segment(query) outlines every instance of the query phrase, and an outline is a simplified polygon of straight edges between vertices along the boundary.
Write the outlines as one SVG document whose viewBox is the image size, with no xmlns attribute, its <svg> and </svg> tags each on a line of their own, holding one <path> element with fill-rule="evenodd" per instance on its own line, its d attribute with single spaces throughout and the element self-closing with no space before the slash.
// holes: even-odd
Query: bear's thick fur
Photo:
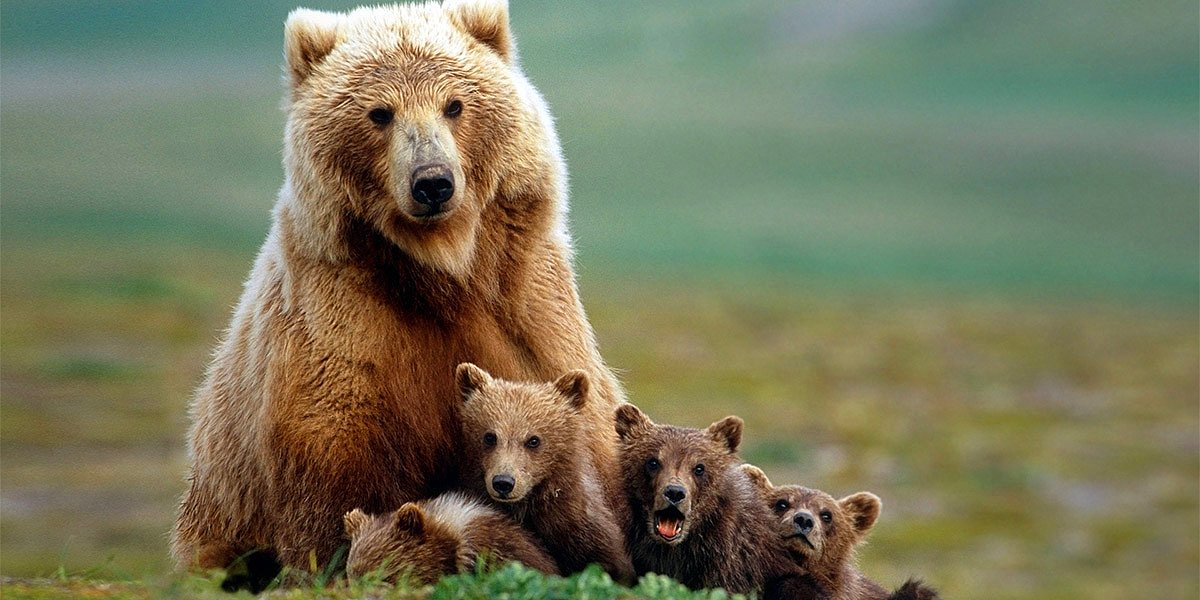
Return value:
<svg viewBox="0 0 1200 600">
<path fill-rule="evenodd" d="M 353 508 L 380 514 L 457 484 L 460 395 L 454 381 L 455 365 L 470 360 L 505 378 L 547 381 L 573 368 L 590 376 L 594 393 L 583 415 L 589 429 L 611 431 L 612 411 L 623 399 L 618 384 L 603 363 L 577 294 L 566 227 L 565 167 L 545 103 L 519 70 L 504 0 L 461 0 L 448 2 L 362 8 L 343 14 L 297 9 L 284 26 L 288 87 L 284 182 L 276 204 L 272 227 L 245 285 L 244 294 L 192 405 L 191 468 L 171 543 L 179 567 L 221 567 L 247 552 L 259 551 L 285 565 L 308 568 L 311 552 L 323 569 L 342 541 L 342 516 Z M 615 464 L 616 434 L 596 437 L 589 450 L 601 469 Z"/>
<path fill-rule="evenodd" d="M 742 420 L 730 416 L 701 430 L 654 423 L 633 404 L 624 404 L 616 410 L 615 426 L 622 441 L 620 461 L 631 517 L 627 522 L 626 534 L 634 565 L 640 575 L 649 572 L 667 575 L 694 589 L 721 587 L 732 593 L 755 594 L 765 598 L 825 598 L 803 567 L 792 560 L 772 526 L 770 514 L 740 465 L 736 452 L 741 440 Z"/>
<path fill-rule="evenodd" d="M 450 492 L 429 500 L 407 503 L 395 511 L 373 517 L 356 508 L 344 516 L 345 531 L 351 542 L 346 567 L 347 575 L 354 577 L 375 574 L 392 583 L 402 576 L 419 585 L 430 585 L 446 574 L 475 572 L 481 558 L 489 567 L 513 560 L 548 574 L 559 574 L 556 564 L 538 540 L 508 516 L 460 493 Z"/>
<path fill-rule="evenodd" d="M 619 487 L 614 473 L 601 474 L 585 450 L 592 438 L 608 433 L 584 426 L 583 411 L 592 402 L 588 375 L 582 371 L 570 371 L 551 383 L 514 382 L 495 378 L 474 364 L 466 363 L 457 368 L 457 378 L 464 397 L 462 446 L 468 463 L 470 486 L 482 493 L 541 538 L 565 574 L 576 573 L 592 563 L 599 563 L 614 579 L 630 585 L 637 579 L 625 546 L 622 526 L 628 511 L 622 496 L 608 491 Z"/>
<path fill-rule="evenodd" d="M 864 541 L 880 514 L 882 501 L 870 492 L 861 492 L 836 500 L 825 492 L 796 485 L 774 486 L 762 470 L 746 463 L 740 467 L 759 491 L 763 503 L 775 516 L 774 522 L 777 535 L 784 540 L 788 551 L 797 562 L 804 565 L 815 580 L 833 600 L 899 600 L 907 598 L 933 600 L 938 597 L 937 592 L 918 581 L 910 580 L 892 594 L 857 570 L 855 548 Z"/>
</svg>

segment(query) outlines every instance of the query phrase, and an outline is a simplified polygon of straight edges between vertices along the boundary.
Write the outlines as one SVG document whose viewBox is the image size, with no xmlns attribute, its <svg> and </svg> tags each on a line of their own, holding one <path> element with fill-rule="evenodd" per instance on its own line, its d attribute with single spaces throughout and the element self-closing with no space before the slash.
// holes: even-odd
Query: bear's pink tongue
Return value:
<svg viewBox="0 0 1200 600">
<path fill-rule="evenodd" d="M 657 532 L 663 537 L 669 539 L 674 538 L 679 532 L 681 524 L 681 521 L 672 519 L 660 519 L 657 524 Z"/>
</svg>

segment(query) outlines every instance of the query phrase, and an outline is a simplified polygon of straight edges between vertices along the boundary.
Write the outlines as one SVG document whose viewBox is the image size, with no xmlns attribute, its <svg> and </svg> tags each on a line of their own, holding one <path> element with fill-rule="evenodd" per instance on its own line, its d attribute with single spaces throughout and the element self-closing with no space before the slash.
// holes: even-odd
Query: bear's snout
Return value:
<svg viewBox="0 0 1200 600">
<path fill-rule="evenodd" d="M 686 497 L 686 490 L 682 485 L 672 484 L 665 487 L 663 494 L 664 498 L 672 505 L 679 505 Z"/>
<path fill-rule="evenodd" d="M 494 476 L 491 481 L 491 486 L 495 493 L 501 498 L 507 497 L 513 490 L 515 486 L 515 480 L 511 475 L 505 474 Z"/>
<path fill-rule="evenodd" d="M 413 171 L 411 194 L 414 201 L 428 207 L 427 212 L 417 216 L 430 217 L 442 212 L 442 206 L 454 196 L 454 176 L 450 167 L 446 164 L 438 163 L 420 166 Z"/>
<path fill-rule="evenodd" d="M 806 535 L 814 529 L 815 525 L 815 521 L 811 513 L 804 511 L 800 511 L 794 516 L 793 521 L 797 531 L 802 535 Z"/>
</svg>

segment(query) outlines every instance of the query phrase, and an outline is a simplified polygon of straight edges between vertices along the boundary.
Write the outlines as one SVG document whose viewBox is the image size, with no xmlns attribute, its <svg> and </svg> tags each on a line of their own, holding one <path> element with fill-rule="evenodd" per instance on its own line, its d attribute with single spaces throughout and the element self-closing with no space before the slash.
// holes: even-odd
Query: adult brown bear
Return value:
<svg viewBox="0 0 1200 600">
<path fill-rule="evenodd" d="M 243 296 L 192 407 L 191 470 L 172 540 L 172 553 L 180 567 L 219 568 L 252 551 L 286 566 L 326 565 L 342 540 L 342 516 L 354 507 L 378 514 L 435 494 L 457 481 L 460 394 L 453 377 L 457 363 L 472 361 L 503 378 L 547 381 L 573 368 L 587 371 L 595 390 L 585 416 L 596 430 L 611 432 L 590 445 L 597 465 L 613 469 L 616 444 L 611 417 L 623 394 L 601 358 L 577 295 L 566 228 L 565 168 L 546 104 L 518 69 L 505 1 L 464 0 L 456 2 L 365 8 L 342 14 L 296 9 L 286 21 L 285 46 L 289 83 L 283 184 L 274 211 L 273 225 L 245 286 Z"/>
</svg>

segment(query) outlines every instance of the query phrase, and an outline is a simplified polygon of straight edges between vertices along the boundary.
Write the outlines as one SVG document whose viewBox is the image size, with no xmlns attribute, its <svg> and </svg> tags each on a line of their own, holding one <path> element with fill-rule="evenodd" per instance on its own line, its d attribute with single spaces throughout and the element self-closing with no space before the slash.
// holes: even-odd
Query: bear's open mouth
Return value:
<svg viewBox="0 0 1200 600">
<path fill-rule="evenodd" d="M 654 514 L 654 522 L 656 533 L 666 541 L 671 542 L 676 541 L 682 537 L 683 526 L 685 518 L 681 511 L 674 507 L 669 507 L 659 511 Z"/>
</svg>

